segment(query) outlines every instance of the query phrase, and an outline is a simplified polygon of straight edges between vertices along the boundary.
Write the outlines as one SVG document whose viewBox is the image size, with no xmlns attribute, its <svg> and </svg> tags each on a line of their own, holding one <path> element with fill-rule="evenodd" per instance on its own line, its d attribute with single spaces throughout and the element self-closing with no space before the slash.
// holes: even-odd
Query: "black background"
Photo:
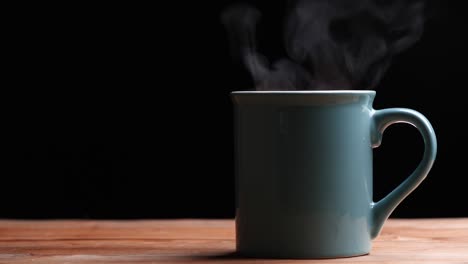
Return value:
<svg viewBox="0 0 468 264">
<path fill-rule="evenodd" d="M 219 19 L 221 10 L 234 1 L 186 1 L 173 4 L 84 6 L 23 6 L 11 8 L 13 16 L 7 24 L 10 35 L 3 40 L 12 46 L 4 51 L 9 57 L 3 85 L 3 125 L 0 206 L 0 218 L 163 218 L 184 217 L 229 218 L 234 216 L 234 176 L 231 91 L 252 89 L 252 83 L 246 71 L 230 57 L 226 33 Z M 429 2 L 425 33 L 418 43 L 398 56 L 378 87 L 374 108 L 408 107 L 422 112 L 432 123 L 437 134 L 439 145 L 437 161 L 425 182 L 395 210 L 393 217 L 445 217 L 468 216 L 468 200 L 466 162 L 467 155 L 466 134 L 467 108 L 466 104 L 467 48 L 464 7 L 456 5 L 464 1 Z M 407 125 L 394 125 L 387 129 L 382 146 L 374 151 L 374 199 L 378 200 L 400 183 L 416 166 L 422 155 L 423 143 L 416 129 Z M 264 12 L 259 38 L 260 49 L 273 59 L 282 56 L 281 19 L 284 4 L 280 1 L 250 1 Z"/>
</svg>

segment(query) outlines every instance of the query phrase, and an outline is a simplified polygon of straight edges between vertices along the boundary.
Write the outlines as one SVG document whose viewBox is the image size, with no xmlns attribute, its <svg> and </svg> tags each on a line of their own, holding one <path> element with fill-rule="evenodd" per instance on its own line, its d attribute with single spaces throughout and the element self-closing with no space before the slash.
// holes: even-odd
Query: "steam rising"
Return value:
<svg viewBox="0 0 468 264">
<path fill-rule="evenodd" d="M 228 30 L 231 44 L 235 55 L 240 57 L 252 76 L 257 90 L 315 90 L 338 89 L 373 89 L 380 80 L 387 69 L 393 56 L 407 48 L 417 41 L 422 34 L 424 21 L 423 16 L 424 6 L 422 0 L 298 0 L 290 2 L 286 12 L 284 34 L 284 42 L 288 57 L 271 63 L 256 50 L 256 26 L 261 16 L 259 11 L 248 5 L 236 5 L 229 8 L 222 14 L 222 21 Z"/>
</svg>

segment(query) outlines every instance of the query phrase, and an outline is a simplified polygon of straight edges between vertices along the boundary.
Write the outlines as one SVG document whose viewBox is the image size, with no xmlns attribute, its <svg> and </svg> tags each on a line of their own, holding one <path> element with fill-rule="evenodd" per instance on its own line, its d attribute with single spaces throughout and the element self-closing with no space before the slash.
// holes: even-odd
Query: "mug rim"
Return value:
<svg viewBox="0 0 468 264">
<path fill-rule="evenodd" d="M 282 90 L 270 91 L 266 90 L 264 91 L 232 91 L 231 93 L 232 95 L 255 94 L 279 94 L 286 95 L 307 94 L 324 94 L 322 95 L 331 94 L 374 94 L 377 92 L 374 90 L 289 90 Z"/>
</svg>

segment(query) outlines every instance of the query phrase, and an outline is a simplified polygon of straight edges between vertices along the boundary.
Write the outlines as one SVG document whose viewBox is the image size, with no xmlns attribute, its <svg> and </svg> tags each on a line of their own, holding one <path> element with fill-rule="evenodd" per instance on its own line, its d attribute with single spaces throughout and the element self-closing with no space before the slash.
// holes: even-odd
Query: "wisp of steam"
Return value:
<svg viewBox="0 0 468 264">
<path fill-rule="evenodd" d="M 260 18 L 260 11 L 246 4 L 237 4 L 226 9 L 222 14 L 221 18 L 228 31 L 232 48 L 246 66 L 253 78 L 257 90 L 306 90 L 349 89 L 373 89 L 380 80 L 387 69 L 394 55 L 409 47 L 419 39 L 422 33 L 424 23 L 423 12 L 424 6 L 422 0 L 289 0 L 286 10 L 284 25 L 284 43 L 287 57 L 271 64 L 256 48 L 256 25 Z"/>
</svg>

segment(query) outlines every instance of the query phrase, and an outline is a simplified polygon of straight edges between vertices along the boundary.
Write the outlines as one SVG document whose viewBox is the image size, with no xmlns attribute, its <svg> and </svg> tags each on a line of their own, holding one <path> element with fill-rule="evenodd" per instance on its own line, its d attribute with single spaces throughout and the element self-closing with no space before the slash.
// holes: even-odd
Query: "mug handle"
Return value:
<svg viewBox="0 0 468 264">
<path fill-rule="evenodd" d="M 422 136 L 424 141 L 424 152 L 422 160 L 412 174 L 396 188 L 385 197 L 376 203 L 371 202 L 371 238 L 373 239 L 378 236 L 386 220 L 401 201 L 411 193 L 425 178 L 428 174 L 435 160 L 437 151 L 437 142 L 435 133 L 429 121 L 420 113 L 411 109 L 401 108 L 390 108 L 381 110 L 373 110 L 371 114 L 371 139 L 373 148 L 380 146 L 384 130 L 389 126 L 395 123 L 407 123 L 412 125 L 418 129 Z"/>
</svg>

